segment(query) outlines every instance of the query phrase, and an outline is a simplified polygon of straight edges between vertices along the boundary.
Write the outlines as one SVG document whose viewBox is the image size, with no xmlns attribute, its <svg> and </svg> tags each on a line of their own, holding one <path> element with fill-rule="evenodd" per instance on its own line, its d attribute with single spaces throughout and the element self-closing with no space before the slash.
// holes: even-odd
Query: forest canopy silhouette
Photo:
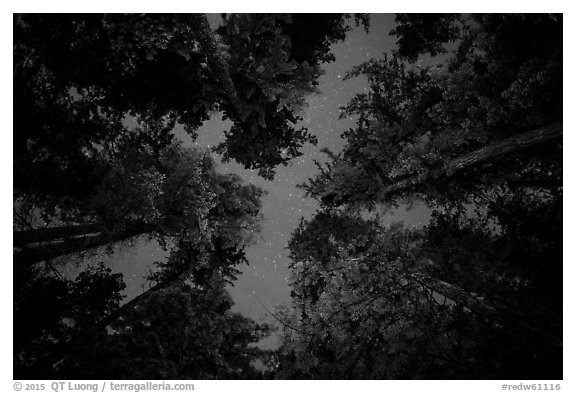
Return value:
<svg viewBox="0 0 576 393">
<path fill-rule="evenodd" d="M 301 124 L 307 98 L 318 93 L 324 65 L 337 60 L 331 49 L 355 27 L 370 30 L 370 16 L 365 14 L 223 14 L 217 29 L 201 14 L 15 14 L 13 51 L 14 111 L 13 257 L 14 379 L 562 379 L 563 346 L 562 242 L 563 16 L 551 14 L 397 14 L 391 33 L 397 48 L 350 69 L 344 80 L 367 80 L 367 89 L 341 105 L 341 117 L 355 120 L 354 128 L 340 131 L 344 142 L 341 152 L 322 148 L 327 157 L 300 187 L 321 206 L 313 216 L 302 219 L 288 242 L 290 302 L 270 311 L 275 323 L 259 322 L 232 310 L 234 303 L 227 289 L 241 274 L 240 266 L 251 263 L 245 250 L 256 242 L 262 227 L 264 190 L 237 175 L 219 172 L 214 155 L 255 171 L 274 186 L 276 170 L 301 157 L 307 144 L 318 145 L 318 138 Z M 103 256 L 132 245 L 136 238 L 160 243 L 167 255 L 148 276 L 149 288 L 134 298 L 124 299 L 125 278 L 105 264 Z M 173 130 L 181 126 L 194 140 L 207 120 L 219 115 L 230 122 L 221 143 L 209 150 L 185 146 Z M 386 225 L 381 213 L 420 202 L 432 211 L 432 219 L 422 226 Z M 100 262 L 69 278 L 61 269 L 85 257 Z M 265 350 L 257 343 L 273 334 L 279 335 L 280 346 Z"/>
</svg>

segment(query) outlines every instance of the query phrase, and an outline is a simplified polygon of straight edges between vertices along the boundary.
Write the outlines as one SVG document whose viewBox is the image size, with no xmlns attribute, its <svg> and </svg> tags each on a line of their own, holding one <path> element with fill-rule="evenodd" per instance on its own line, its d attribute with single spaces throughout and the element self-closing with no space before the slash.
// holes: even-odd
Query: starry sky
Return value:
<svg viewBox="0 0 576 393">
<path fill-rule="evenodd" d="M 351 23 L 352 30 L 348 33 L 345 41 L 334 44 L 331 49 L 337 60 L 323 66 L 325 73 L 319 80 L 320 93 L 307 98 L 308 106 L 302 115 L 302 125 L 318 138 L 318 146 L 306 145 L 303 149 L 303 155 L 284 167 L 279 167 L 274 181 L 268 181 L 258 176 L 255 171 L 246 170 L 235 162 L 223 163 L 216 157 L 218 171 L 239 174 L 246 181 L 261 187 L 269 193 L 262 199 L 264 220 L 262 224 L 262 231 L 254 245 L 247 249 L 248 266 L 241 267 L 242 273 L 229 291 L 235 303 L 234 310 L 258 321 L 272 321 L 265 309 L 272 311 L 276 306 L 290 302 L 288 279 L 290 275 L 287 242 L 302 217 L 310 219 L 320 206 L 314 199 L 304 197 L 304 191 L 295 187 L 316 173 L 315 160 L 323 162 L 327 159 L 320 149 L 326 146 L 336 153 L 342 149 L 344 141 L 340 136 L 346 130 L 354 126 L 354 119 L 339 119 L 339 107 L 346 104 L 355 94 L 367 89 L 367 81 L 361 78 L 343 80 L 345 75 L 352 67 L 372 58 L 379 57 L 395 48 L 395 38 L 388 34 L 394 24 L 394 14 L 372 14 L 369 33 Z M 141 293 L 149 286 L 144 277 L 153 266 L 153 262 L 163 259 L 166 253 L 155 243 L 139 237 L 130 248 L 125 245 L 118 246 L 114 253 L 104 257 L 113 270 L 123 273 L 127 287 L 124 293 L 127 301 Z M 199 136 L 195 142 L 178 126 L 175 131 L 176 135 L 185 145 L 203 148 L 215 146 L 224 139 L 223 131 L 230 128 L 230 123 L 221 119 L 219 114 L 215 114 L 198 131 Z M 409 210 L 402 209 L 389 213 L 385 218 L 386 222 L 403 221 L 407 225 L 419 225 L 429 220 L 429 211 L 424 207 L 416 206 Z M 277 345 L 278 336 L 272 336 L 260 345 L 271 349 Z M 217 25 L 221 16 L 212 13 L 208 18 L 213 28 Z M 73 276 L 83 269 L 82 265 L 68 267 L 68 274 Z"/>
</svg>

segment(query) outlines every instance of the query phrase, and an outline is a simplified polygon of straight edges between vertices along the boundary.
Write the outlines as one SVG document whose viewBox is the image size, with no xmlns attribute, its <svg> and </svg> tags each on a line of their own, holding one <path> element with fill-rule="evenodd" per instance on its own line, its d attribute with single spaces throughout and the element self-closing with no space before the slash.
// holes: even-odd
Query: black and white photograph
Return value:
<svg viewBox="0 0 576 393">
<path fill-rule="evenodd" d="M 151 381 L 256 380 L 462 380 L 549 381 L 532 390 L 558 390 L 564 377 L 563 152 L 563 13 L 192 13 L 181 13 L 12 13 L 12 128 L 13 222 L 12 305 L 12 364 L 14 381 L 136 380 Z"/>
</svg>

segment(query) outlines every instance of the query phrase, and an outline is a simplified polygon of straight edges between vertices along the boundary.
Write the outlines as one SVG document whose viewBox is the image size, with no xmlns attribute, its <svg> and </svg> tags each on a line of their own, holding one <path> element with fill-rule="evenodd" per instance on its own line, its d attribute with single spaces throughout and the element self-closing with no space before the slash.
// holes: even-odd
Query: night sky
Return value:
<svg viewBox="0 0 576 393">
<path fill-rule="evenodd" d="M 242 273 L 230 291 L 236 304 L 234 310 L 257 320 L 271 320 L 260 303 L 259 298 L 270 311 L 277 305 L 290 302 L 288 282 L 290 261 L 286 247 L 291 234 L 302 217 L 310 218 L 320 206 L 314 199 L 304 197 L 304 192 L 296 187 L 316 172 L 315 160 L 322 162 L 327 158 L 319 150 L 325 146 L 338 153 L 345 142 L 340 136 L 342 132 L 354 126 L 354 119 L 339 119 L 339 107 L 346 104 L 355 94 L 367 88 L 367 81 L 361 78 L 344 81 L 343 77 L 353 66 L 392 50 L 395 46 L 395 38 L 388 35 L 394 24 L 394 16 L 390 14 L 376 14 L 371 17 L 370 33 L 366 33 L 362 26 L 352 28 L 344 41 L 331 46 L 337 61 L 323 65 L 325 73 L 319 80 L 320 93 L 307 99 L 309 106 L 302 115 L 304 119 L 301 124 L 318 137 L 318 146 L 306 145 L 303 149 L 303 155 L 285 167 L 279 167 L 274 181 L 263 180 L 255 171 L 245 170 L 235 162 L 224 164 L 216 157 L 217 169 L 222 172 L 237 173 L 247 182 L 254 183 L 269 192 L 262 200 L 264 219 L 261 232 L 256 244 L 247 249 L 247 255 L 250 265 L 241 267 Z M 163 259 L 165 254 L 156 243 L 140 238 L 135 241 L 133 247 L 119 246 L 110 256 L 100 256 L 91 260 L 107 259 L 107 264 L 115 270 L 123 273 L 127 287 L 124 293 L 127 301 L 139 294 L 149 286 L 144 277 L 152 267 L 153 262 Z M 219 114 L 215 114 L 199 131 L 199 137 L 194 143 L 181 127 L 174 130 L 185 145 L 203 148 L 214 146 L 223 140 L 223 131 L 230 128 L 230 123 L 222 121 Z M 425 207 L 416 207 L 408 211 L 402 209 L 386 216 L 386 222 L 403 221 L 407 225 L 416 225 L 427 222 L 430 213 Z M 68 275 L 74 276 L 84 266 L 67 267 Z M 220 15 L 209 15 L 210 22 L 214 28 L 220 19 Z M 275 346 L 276 337 L 272 337 L 262 346 L 271 347 Z"/>
</svg>

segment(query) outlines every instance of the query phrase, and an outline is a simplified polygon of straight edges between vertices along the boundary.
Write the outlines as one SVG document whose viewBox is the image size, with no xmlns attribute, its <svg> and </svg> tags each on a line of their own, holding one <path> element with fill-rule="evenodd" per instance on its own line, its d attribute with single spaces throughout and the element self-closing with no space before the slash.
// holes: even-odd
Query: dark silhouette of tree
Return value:
<svg viewBox="0 0 576 393">
<path fill-rule="evenodd" d="M 15 286 L 14 295 L 14 377 L 25 379 L 43 378 L 36 367 L 39 360 L 55 349 L 58 342 L 66 340 L 78 331 L 89 329 L 95 321 L 111 315 L 119 306 L 122 297 L 119 292 L 125 288 L 121 274 L 114 274 L 101 264 L 97 267 L 87 269 L 74 280 L 67 280 L 59 276 L 39 274 L 29 271 L 25 285 Z"/>
</svg>

